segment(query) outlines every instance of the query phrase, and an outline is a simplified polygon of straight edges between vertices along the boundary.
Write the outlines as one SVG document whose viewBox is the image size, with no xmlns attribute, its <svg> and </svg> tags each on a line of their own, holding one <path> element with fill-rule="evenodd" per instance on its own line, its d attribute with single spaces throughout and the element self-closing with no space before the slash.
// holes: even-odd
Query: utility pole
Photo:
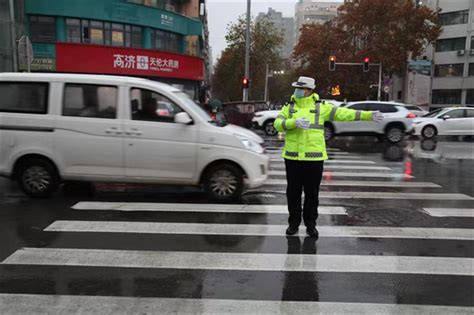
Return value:
<svg viewBox="0 0 474 315">
<path fill-rule="evenodd" d="M 251 0 L 247 0 L 247 8 L 246 29 L 246 36 L 245 57 L 245 78 L 250 79 L 249 76 L 249 70 L 250 48 L 250 22 L 251 4 Z M 249 88 L 244 86 L 243 91 L 243 102 L 247 102 L 249 98 Z"/>
<path fill-rule="evenodd" d="M 15 24 L 14 6 L 14 2 L 13 0 L 9 0 L 10 18 L 10 26 L 11 36 L 12 54 L 13 72 L 18 72 L 17 52 L 16 45 L 17 47 L 16 40 Z"/>
<path fill-rule="evenodd" d="M 269 69 L 269 65 L 267 62 L 266 66 L 265 79 L 264 97 L 264 101 L 267 102 L 268 100 L 268 85 Z"/>
</svg>

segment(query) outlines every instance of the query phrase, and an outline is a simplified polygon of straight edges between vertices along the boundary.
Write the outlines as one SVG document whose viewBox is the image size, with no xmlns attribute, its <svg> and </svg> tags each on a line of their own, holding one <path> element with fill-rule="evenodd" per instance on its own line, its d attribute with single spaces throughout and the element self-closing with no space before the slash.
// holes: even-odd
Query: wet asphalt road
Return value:
<svg viewBox="0 0 474 315">
<path fill-rule="evenodd" d="M 474 142 L 449 139 L 438 141 L 407 141 L 398 145 L 391 145 L 369 138 L 332 140 L 329 145 L 331 158 L 325 165 L 325 174 L 320 196 L 319 239 L 306 238 L 302 227 L 300 237 L 285 237 L 284 230 L 287 219 L 283 163 L 278 156 L 282 141 L 269 137 L 266 142 L 272 160 L 268 185 L 245 192 L 241 206 L 214 205 L 198 190 L 148 187 L 67 186 L 54 198 L 39 200 L 28 199 L 9 180 L 0 180 L 0 313 L 98 312 L 149 313 L 177 312 L 292 313 L 337 312 L 468 313 L 473 305 Z"/>
</svg>

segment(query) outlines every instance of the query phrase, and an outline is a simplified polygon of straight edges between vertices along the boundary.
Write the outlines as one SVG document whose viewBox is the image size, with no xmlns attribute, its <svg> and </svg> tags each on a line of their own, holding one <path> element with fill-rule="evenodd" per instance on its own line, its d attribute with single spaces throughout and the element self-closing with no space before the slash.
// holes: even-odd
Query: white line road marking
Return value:
<svg viewBox="0 0 474 315">
<path fill-rule="evenodd" d="M 269 213 L 279 214 L 281 213 L 288 214 L 287 205 L 257 205 L 217 204 L 195 204 L 173 203 L 145 203 L 123 202 L 79 202 L 72 207 L 72 209 L 79 210 L 104 210 L 127 211 L 150 211 L 173 212 L 208 212 L 231 213 Z M 333 206 L 321 206 L 317 208 L 320 214 L 340 215 L 345 215 L 347 210 L 343 207 Z"/>
<path fill-rule="evenodd" d="M 319 198 L 350 199 L 390 199 L 413 200 L 438 200 L 442 201 L 447 200 L 474 200 L 474 198 L 464 194 L 450 193 L 407 193 L 403 192 L 399 193 L 383 192 L 365 192 L 343 191 L 336 192 L 319 192 Z M 283 194 L 287 193 L 284 191 L 273 191 L 273 193 Z M 249 191 L 255 191 L 254 189 Z"/>
<path fill-rule="evenodd" d="M 355 181 L 335 180 L 327 181 L 323 180 L 321 184 L 323 186 L 340 186 L 371 187 L 385 187 L 408 188 L 439 188 L 442 186 L 429 182 L 413 182 L 379 181 Z M 265 182 L 265 185 L 282 185 L 286 186 L 287 184 L 286 180 L 270 179 Z"/>
<path fill-rule="evenodd" d="M 366 177 L 371 178 L 405 178 L 409 179 L 414 178 L 413 176 L 404 174 L 389 173 L 371 172 L 344 172 L 331 171 L 327 172 L 323 172 L 323 176 L 340 177 L 358 177 L 362 178 Z M 286 176 L 286 171 L 269 171 L 267 175 L 274 176 Z"/>
<path fill-rule="evenodd" d="M 349 160 L 343 159 L 345 160 L 337 159 L 333 159 L 329 160 L 325 160 L 325 164 L 329 163 L 330 164 L 377 164 L 373 161 L 365 160 L 353 160 L 347 159 Z M 271 158 L 270 161 L 272 164 L 281 163 L 284 165 L 284 159 L 282 158 Z"/>
<path fill-rule="evenodd" d="M 439 217 L 474 217 L 474 208 L 423 208 L 423 210 L 427 212 L 430 216 Z"/>
<path fill-rule="evenodd" d="M 0 314 L 49 314 L 53 313 L 60 314 L 66 314 L 72 312 L 82 314 L 275 314 L 383 314 L 472 314 L 472 308 L 468 307 L 438 306 L 407 304 L 353 303 L 323 302 L 288 301 L 254 300 L 206 299 L 171 298 L 156 298 L 101 296 L 46 295 L 12 294 L 0 294 Z"/>
<path fill-rule="evenodd" d="M 360 166 L 336 165 L 325 165 L 324 168 L 326 170 L 363 170 L 384 171 L 392 171 L 392 169 L 388 167 L 380 166 Z M 285 165 L 279 166 L 275 166 L 271 165 L 269 166 L 275 169 L 285 169 Z"/>
<path fill-rule="evenodd" d="M 287 226 L 283 225 L 230 224 L 186 223 L 156 222 L 133 222 L 101 221 L 86 221 L 60 220 L 54 222 L 44 230 L 50 232 L 90 232 L 113 233 L 135 233 L 158 234 L 182 234 L 205 235 L 226 235 L 255 236 L 284 236 Z M 466 240 L 474 240 L 474 235 L 470 229 L 428 228 L 373 227 L 349 226 L 317 226 L 320 237 L 388 238 L 407 239 L 443 239 Z M 299 235 L 305 237 L 305 230 L 300 228 Z"/>
<path fill-rule="evenodd" d="M 324 164 L 326 165 L 329 164 L 375 164 L 377 163 L 373 161 L 355 160 L 325 160 Z M 284 160 L 282 159 L 271 159 L 271 165 L 284 165 Z"/>
<path fill-rule="evenodd" d="M 331 255 L 304 255 L 239 253 L 193 252 L 151 251 L 106 250 L 102 249 L 82 249 L 24 248 L 16 251 L 1 264 L 81 266 L 136 268 L 162 268 L 185 269 L 224 270 L 286 271 L 295 272 L 348 272 L 371 273 L 447 275 L 471 276 L 474 259 L 470 258 L 393 256 Z"/>
</svg>

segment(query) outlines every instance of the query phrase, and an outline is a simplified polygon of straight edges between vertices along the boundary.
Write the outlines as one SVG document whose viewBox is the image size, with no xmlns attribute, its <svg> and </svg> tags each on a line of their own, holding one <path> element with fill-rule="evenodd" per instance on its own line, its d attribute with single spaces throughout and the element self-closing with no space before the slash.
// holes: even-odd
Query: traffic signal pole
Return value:
<svg viewBox="0 0 474 315">
<path fill-rule="evenodd" d="M 249 79 L 249 70 L 250 48 L 250 22 L 251 4 L 251 0 L 247 0 L 247 11 L 246 24 L 245 55 L 245 78 Z M 249 88 L 244 86 L 243 91 L 243 102 L 247 102 L 249 98 Z"/>
<path fill-rule="evenodd" d="M 382 80 L 382 63 L 369 63 L 369 67 L 372 66 L 378 66 L 379 68 L 378 89 L 377 98 L 380 102 L 381 98 Z M 336 62 L 335 65 L 354 66 L 364 66 L 364 63 L 346 63 Z"/>
</svg>

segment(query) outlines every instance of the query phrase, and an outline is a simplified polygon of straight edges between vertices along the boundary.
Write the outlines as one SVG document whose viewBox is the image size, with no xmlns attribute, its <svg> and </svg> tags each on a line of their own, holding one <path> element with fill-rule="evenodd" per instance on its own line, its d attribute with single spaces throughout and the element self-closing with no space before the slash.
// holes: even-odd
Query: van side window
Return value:
<svg viewBox="0 0 474 315">
<path fill-rule="evenodd" d="M 183 111 L 181 108 L 168 98 L 153 91 L 136 88 L 131 88 L 131 106 L 132 120 L 134 120 L 174 123 L 174 116 L 178 113 Z"/>
<path fill-rule="evenodd" d="M 116 118 L 117 106 L 117 87 L 87 84 L 66 84 L 64 92 L 63 111 L 63 116 L 85 117 L 113 119 Z"/>
<path fill-rule="evenodd" d="M 48 96 L 49 84 L 40 82 L 0 82 L 0 112 L 24 113 L 33 114 L 46 114 L 47 112 Z"/>
</svg>

